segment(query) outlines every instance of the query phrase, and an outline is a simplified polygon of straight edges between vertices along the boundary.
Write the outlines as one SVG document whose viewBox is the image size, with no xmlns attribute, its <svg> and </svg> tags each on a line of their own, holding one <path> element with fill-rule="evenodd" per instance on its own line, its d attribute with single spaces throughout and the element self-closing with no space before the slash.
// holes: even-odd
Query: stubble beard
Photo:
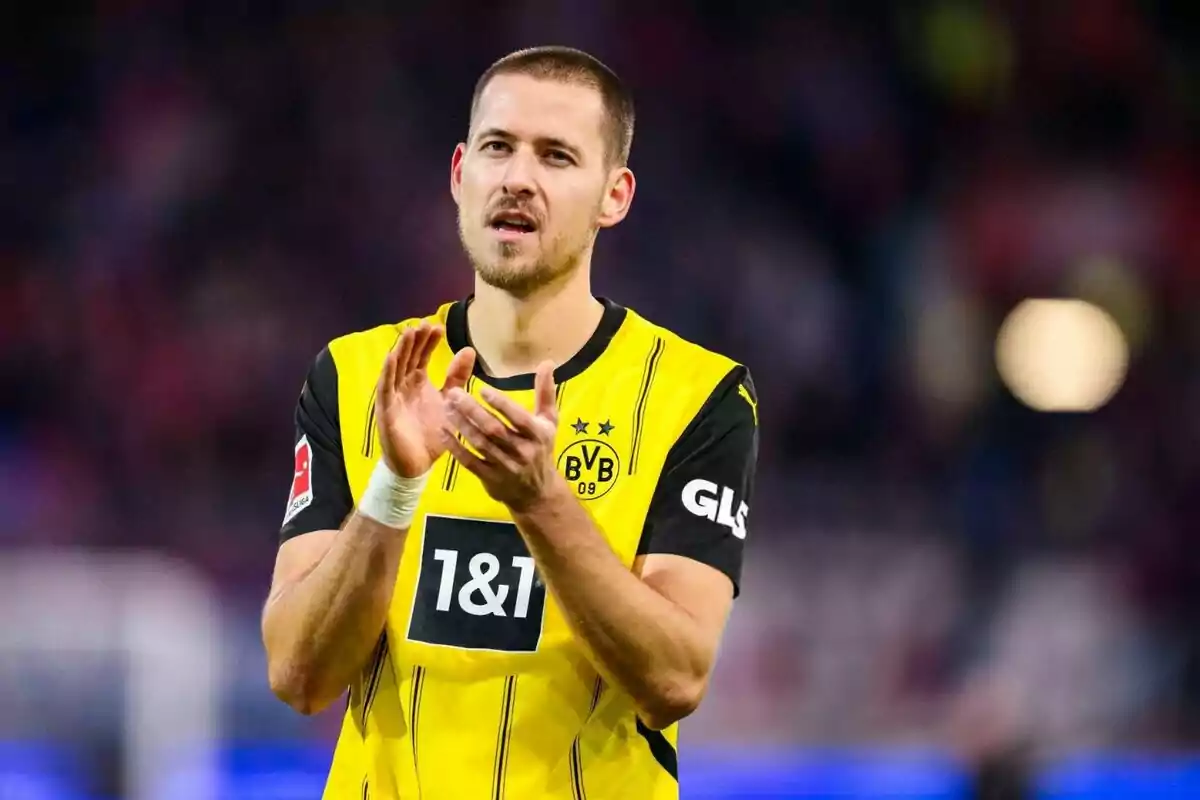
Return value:
<svg viewBox="0 0 1200 800">
<path fill-rule="evenodd" d="M 517 297 L 525 297 L 554 282 L 572 270 L 573 259 L 561 259 L 555 262 L 541 259 L 531 264 L 520 264 L 513 261 L 514 256 L 519 257 L 516 247 L 503 243 L 499 257 L 488 260 L 471 257 L 474 271 L 486 284 Z"/>
<path fill-rule="evenodd" d="M 501 243 L 496 251 L 487 243 L 480 243 L 478 247 L 472 247 L 460 222 L 459 230 L 461 242 L 476 274 L 488 285 L 516 297 L 526 297 L 574 272 L 580 262 L 584 247 L 569 248 L 566 252 L 554 253 L 556 247 L 533 263 L 520 261 L 524 245 L 517 243 Z"/>
</svg>

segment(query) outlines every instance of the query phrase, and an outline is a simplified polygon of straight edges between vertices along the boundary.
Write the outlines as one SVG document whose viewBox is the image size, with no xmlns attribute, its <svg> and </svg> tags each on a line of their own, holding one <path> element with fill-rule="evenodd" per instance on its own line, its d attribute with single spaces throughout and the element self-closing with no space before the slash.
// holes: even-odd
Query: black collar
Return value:
<svg viewBox="0 0 1200 800">
<path fill-rule="evenodd" d="M 554 375 L 555 383 L 560 384 L 580 374 L 595 362 L 604 351 L 623 323 L 627 314 L 627 309 L 602 296 L 599 300 L 604 306 L 603 315 L 595 330 L 580 350 L 566 362 L 555 369 Z M 455 354 L 464 347 L 472 346 L 467 321 L 467 308 L 473 299 L 472 295 L 453 304 L 448 312 L 446 326 L 447 343 Z M 528 390 L 533 388 L 535 375 L 530 373 L 501 377 L 488 375 L 477 358 L 474 369 L 474 376 L 500 390 Z"/>
</svg>

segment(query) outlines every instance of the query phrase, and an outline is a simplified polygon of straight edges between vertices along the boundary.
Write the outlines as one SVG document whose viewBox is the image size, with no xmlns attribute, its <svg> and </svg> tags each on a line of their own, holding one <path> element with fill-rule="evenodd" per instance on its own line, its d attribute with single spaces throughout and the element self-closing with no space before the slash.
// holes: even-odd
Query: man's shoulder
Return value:
<svg viewBox="0 0 1200 800">
<path fill-rule="evenodd" d="M 394 345 L 400 334 L 405 328 L 419 324 L 423 321 L 444 325 L 450 308 L 454 303 L 452 301 L 443 304 L 431 314 L 421 317 L 412 317 L 342 334 L 329 342 L 327 348 L 338 368 L 363 363 L 372 363 L 377 368 L 386 354 Z"/>
<path fill-rule="evenodd" d="M 694 377 L 707 376 L 712 382 L 717 382 L 735 370 L 745 371 L 746 367 L 734 358 L 686 337 L 672 329 L 645 317 L 630 309 L 628 314 L 634 336 L 630 338 L 649 352 L 649 357 L 658 361 L 661 368 L 674 372 L 678 371 Z"/>
</svg>

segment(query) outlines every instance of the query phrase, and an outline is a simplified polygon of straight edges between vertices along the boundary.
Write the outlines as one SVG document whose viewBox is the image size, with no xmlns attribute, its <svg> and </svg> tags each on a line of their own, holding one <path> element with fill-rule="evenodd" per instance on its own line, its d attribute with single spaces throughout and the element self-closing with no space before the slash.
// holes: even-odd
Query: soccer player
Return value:
<svg viewBox="0 0 1200 800">
<path fill-rule="evenodd" d="M 678 798 L 677 723 L 701 703 L 738 584 L 758 446 L 756 395 L 746 367 L 688 341 L 591 291 L 590 266 L 597 231 L 618 224 L 629 211 L 636 183 L 627 163 L 635 120 L 630 94 L 609 68 L 577 49 L 549 47 L 514 52 L 487 69 L 476 86 L 467 138 L 454 149 L 449 172 L 462 242 L 476 273 L 474 293 L 429 315 L 336 338 L 315 357 L 297 404 L 294 476 L 263 626 L 272 690 L 302 714 L 318 712 L 350 693 L 324 796 L 330 800 L 555 798 L 580 799 Z"/>
</svg>

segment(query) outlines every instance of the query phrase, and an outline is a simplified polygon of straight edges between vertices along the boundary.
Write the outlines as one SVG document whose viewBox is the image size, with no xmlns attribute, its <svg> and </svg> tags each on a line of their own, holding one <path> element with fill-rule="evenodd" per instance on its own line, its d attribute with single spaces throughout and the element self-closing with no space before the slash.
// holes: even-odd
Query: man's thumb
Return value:
<svg viewBox="0 0 1200 800">
<path fill-rule="evenodd" d="M 539 365 L 535 377 L 535 413 L 546 416 L 553 416 L 556 409 L 556 387 L 554 379 L 554 371 L 555 367 L 553 361 L 545 361 Z"/>
<path fill-rule="evenodd" d="M 473 371 L 476 359 L 476 353 L 472 347 L 464 347 L 455 354 L 448 366 L 445 381 L 443 385 L 443 392 L 456 388 L 463 388 Z"/>
</svg>

